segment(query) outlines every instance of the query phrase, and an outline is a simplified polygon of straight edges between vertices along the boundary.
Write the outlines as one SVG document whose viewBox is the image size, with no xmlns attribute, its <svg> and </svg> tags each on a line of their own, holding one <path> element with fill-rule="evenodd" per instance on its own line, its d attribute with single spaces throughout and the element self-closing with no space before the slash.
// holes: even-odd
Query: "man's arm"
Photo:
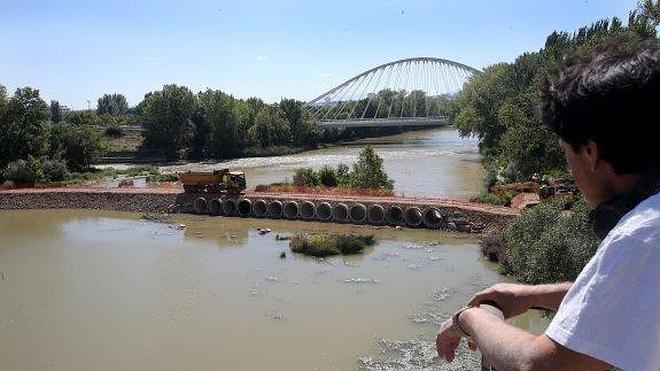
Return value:
<svg viewBox="0 0 660 371">
<path fill-rule="evenodd" d="M 571 287 L 573 283 L 568 282 L 566 283 L 539 285 L 526 285 L 506 283 L 502 283 L 494 285 L 474 295 L 466 306 L 476 306 L 485 301 L 492 301 L 498 304 L 503 312 L 506 319 L 516 316 L 525 312 L 531 308 L 540 308 L 554 310 L 558 308 L 567 292 Z"/>
<path fill-rule="evenodd" d="M 494 368 L 500 371 L 519 370 L 604 370 L 610 367 L 606 363 L 583 354 L 575 352 L 556 343 L 545 335 L 537 336 L 510 325 L 487 309 L 476 307 L 463 311 L 459 317 L 460 324 L 478 345 L 481 352 Z"/>
</svg>

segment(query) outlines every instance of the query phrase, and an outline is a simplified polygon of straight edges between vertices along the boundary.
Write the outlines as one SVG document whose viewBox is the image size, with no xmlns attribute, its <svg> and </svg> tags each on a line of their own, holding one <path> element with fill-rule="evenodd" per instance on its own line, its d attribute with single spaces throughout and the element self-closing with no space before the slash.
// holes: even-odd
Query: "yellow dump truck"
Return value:
<svg viewBox="0 0 660 371">
<path fill-rule="evenodd" d="M 208 193 L 233 194 L 231 195 L 240 194 L 246 187 L 246 181 L 244 172 L 234 171 L 227 169 L 223 169 L 210 172 L 195 172 L 191 171 L 178 173 L 179 180 L 183 183 L 185 193 Z"/>
</svg>

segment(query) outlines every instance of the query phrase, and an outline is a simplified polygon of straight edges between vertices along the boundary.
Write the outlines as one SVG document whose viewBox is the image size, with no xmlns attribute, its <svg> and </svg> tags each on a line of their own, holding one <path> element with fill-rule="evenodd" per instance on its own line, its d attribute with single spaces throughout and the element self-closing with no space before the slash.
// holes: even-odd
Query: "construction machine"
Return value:
<svg viewBox="0 0 660 371">
<path fill-rule="evenodd" d="M 178 173 L 179 180 L 183 183 L 185 193 L 206 193 L 236 195 L 241 194 L 246 188 L 246 180 L 244 172 L 236 171 L 231 171 L 228 169 L 223 169 L 205 172 L 198 172 L 190 171 Z"/>
</svg>

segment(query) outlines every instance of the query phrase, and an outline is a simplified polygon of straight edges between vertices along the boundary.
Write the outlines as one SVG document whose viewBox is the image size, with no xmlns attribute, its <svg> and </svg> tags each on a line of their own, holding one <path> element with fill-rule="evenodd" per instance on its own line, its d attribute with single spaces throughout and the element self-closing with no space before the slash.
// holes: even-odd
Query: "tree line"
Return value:
<svg viewBox="0 0 660 371">
<path fill-rule="evenodd" d="M 475 136 L 479 138 L 479 148 L 484 166 L 487 171 L 487 187 L 499 180 L 503 182 L 528 180 L 533 174 L 550 174 L 563 172 L 566 167 L 564 156 L 558 144 L 558 137 L 536 119 L 540 87 L 548 73 L 553 70 L 566 55 L 580 56 L 593 51 L 596 46 L 605 41 L 627 44 L 629 48 L 635 48 L 641 41 L 657 37 L 656 31 L 660 18 L 660 1 L 641 1 L 636 10 L 631 12 L 626 26 L 619 18 L 600 20 L 573 33 L 563 32 L 554 32 L 548 36 L 544 46 L 537 52 L 524 53 L 512 63 L 499 63 L 486 67 L 482 74 L 475 75 L 467 82 L 455 101 L 455 111 L 453 115 L 453 122 L 463 136 Z"/>
<path fill-rule="evenodd" d="M 51 103 L 50 108 L 41 97 L 38 90 L 27 87 L 17 89 L 13 96 L 9 97 L 4 86 L 0 85 L 0 179 L 7 179 L 22 183 L 27 183 L 46 180 L 55 181 L 65 180 L 71 171 L 83 171 L 101 156 L 104 150 L 101 135 L 96 128 L 90 125 L 75 125 L 64 123 L 61 109 L 57 103 Z"/>
<path fill-rule="evenodd" d="M 291 99 L 282 99 L 279 103 L 267 104 L 258 98 L 238 99 L 219 90 L 208 89 L 195 94 L 185 86 L 165 85 L 161 90 L 148 93 L 136 108 L 136 115 L 144 130 L 145 146 L 163 149 L 168 159 L 187 157 L 198 158 L 222 158 L 269 151 L 280 152 L 276 148 L 305 148 L 331 139 L 334 134 L 316 129 L 312 117 L 303 106 L 303 102 Z"/>
<path fill-rule="evenodd" d="M 487 171 L 486 186 L 492 186 L 496 181 L 505 182 L 528 180 L 533 174 L 546 175 L 566 171 L 566 161 L 558 143 L 559 138 L 537 119 L 538 93 L 547 75 L 566 57 L 580 58 L 592 54 L 601 43 L 613 43 L 632 51 L 649 40 L 658 39 L 657 30 L 660 23 L 660 1 L 644 0 L 630 13 L 627 25 L 617 18 L 599 21 L 572 32 L 554 32 L 548 36 L 545 45 L 537 52 L 523 54 L 512 63 L 500 63 L 487 67 L 482 74 L 473 76 L 456 99 L 456 110 L 453 121 L 462 135 L 479 137 L 479 148 L 484 166 Z M 589 221 L 590 209 L 584 200 L 577 196 L 570 213 L 565 212 L 565 204 L 562 199 L 546 201 L 512 219 L 504 231 L 494 230 L 488 232 L 482 244 L 486 251 L 497 251 L 503 270 L 521 282 L 533 284 L 572 281 L 597 250 L 600 241 L 592 232 Z"/>
</svg>

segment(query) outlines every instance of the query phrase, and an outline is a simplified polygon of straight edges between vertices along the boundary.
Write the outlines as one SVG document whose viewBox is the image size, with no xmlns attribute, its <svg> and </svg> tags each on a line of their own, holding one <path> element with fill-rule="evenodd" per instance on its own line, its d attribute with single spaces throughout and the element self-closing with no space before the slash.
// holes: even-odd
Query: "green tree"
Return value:
<svg viewBox="0 0 660 371">
<path fill-rule="evenodd" d="M 290 125 L 283 111 L 279 108 L 277 104 L 265 105 L 261 107 L 255 119 L 255 124 L 250 128 L 248 132 L 252 142 L 254 144 L 264 148 L 277 145 L 289 145 L 291 141 L 291 134 Z"/>
<path fill-rule="evenodd" d="M 101 133 L 94 127 L 89 125 L 73 126 L 64 124 L 60 124 L 51 129 L 49 141 L 49 154 L 51 158 L 58 159 L 60 158 L 65 160 L 68 167 L 74 171 L 82 171 L 88 169 L 90 165 L 99 160 L 106 150 Z"/>
<path fill-rule="evenodd" d="M 513 219 L 504 231 L 503 240 L 505 245 L 507 258 L 505 265 L 506 271 L 522 282 L 533 284 L 573 281 L 595 252 L 599 244 L 599 239 L 592 233 L 589 221 L 589 207 L 582 199 L 578 199 L 570 213 L 564 213 L 560 203 L 554 202 L 545 202 L 531 209 L 525 211 L 519 216 Z"/>
<path fill-rule="evenodd" d="M 100 120 L 98 116 L 93 112 L 88 111 L 84 110 L 82 111 L 69 111 L 64 117 L 64 121 L 72 125 L 78 126 L 89 125 L 97 125 Z"/>
<path fill-rule="evenodd" d="M 360 153 L 357 161 L 353 166 L 351 174 L 351 186 L 355 188 L 376 189 L 384 189 L 391 190 L 393 189 L 394 181 L 388 177 L 383 167 L 383 160 L 377 154 L 372 145 L 367 145 Z"/>
<path fill-rule="evenodd" d="M 97 100 L 97 114 L 100 115 L 108 114 L 113 116 L 122 115 L 126 113 L 128 109 L 128 103 L 124 95 L 115 93 L 113 94 L 105 94 Z"/>
<path fill-rule="evenodd" d="M 138 107 L 140 121 L 144 130 L 145 145 L 151 148 L 162 149 L 168 160 L 179 159 L 179 152 L 189 146 L 192 133 L 191 126 L 191 118 L 196 109 L 196 99 L 192 92 L 186 87 L 174 85 L 165 85 L 162 90 L 148 93 Z"/>
<path fill-rule="evenodd" d="M 201 138 L 193 140 L 199 145 L 205 142 L 209 152 L 215 156 L 235 155 L 239 153 L 242 148 L 244 132 L 243 128 L 237 116 L 235 105 L 235 99 L 230 95 L 224 93 L 218 90 L 210 90 L 200 93 L 197 96 L 199 104 L 205 123 L 204 131 L 196 131 L 195 138 L 199 135 L 205 135 L 204 139 Z"/>
<path fill-rule="evenodd" d="M 522 54 L 512 63 L 500 63 L 488 67 L 480 74 L 476 74 L 468 81 L 455 101 L 455 110 L 451 117 L 462 136 L 476 136 L 480 142 L 479 146 L 483 162 L 489 173 L 503 175 L 510 181 L 525 180 L 535 173 L 548 173 L 565 168 L 565 160 L 558 144 L 558 137 L 536 119 L 536 110 L 539 103 L 538 92 L 548 73 L 565 57 L 578 58 L 590 55 L 594 49 L 605 41 L 617 41 L 621 46 L 633 50 L 643 39 L 656 36 L 651 16 L 641 14 L 652 14 L 652 10 L 631 12 L 629 23 L 626 27 L 619 19 L 602 20 L 581 28 L 574 33 L 554 32 L 548 36 L 545 46 L 538 52 Z"/>
<path fill-rule="evenodd" d="M 320 184 L 327 187 L 335 187 L 339 185 L 339 183 L 336 170 L 330 166 L 326 164 L 321 167 L 317 172 Z"/>
<path fill-rule="evenodd" d="M 40 98 L 38 90 L 26 87 L 17 89 L 13 97 L 9 99 L 6 98 L 6 93 L 4 89 L 0 89 L 0 168 L 4 168 L 9 162 L 21 159 L 25 159 L 29 156 L 39 157 L 47 151 L 48 129 L 47 125 L 48 117 L 48 105 Z"/>
<path fill-rule="evenodd" d="M 286 118 L 289 123 L 292 137 L 292 142 L 297 145 L 304 145 L 312 143 L 314 139 L 314 125 L 308 112 L 304 109 L 303 104 L 305 103 L 291 99 L 282 99 L 280 102 L 279 107 L 283 112 Z"/>
<path fill-rule="evenodd" d="M 50 121 L 55 124 L 59 124 L 62 120 L 62 111 L 59 102 L 56 100 L 51 100 L 50 105 Z"/>
</svg>

